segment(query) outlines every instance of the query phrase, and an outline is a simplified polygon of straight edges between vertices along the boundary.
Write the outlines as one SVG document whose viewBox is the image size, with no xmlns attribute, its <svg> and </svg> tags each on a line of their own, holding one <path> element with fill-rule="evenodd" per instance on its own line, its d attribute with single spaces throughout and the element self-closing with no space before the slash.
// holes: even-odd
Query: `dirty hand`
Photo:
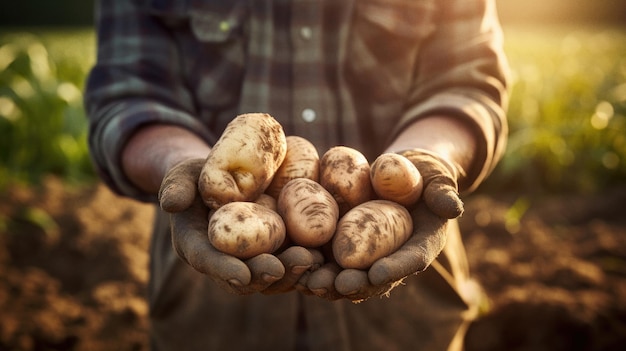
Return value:
<svg viewBox="0 0 626 351">
<path fill-rule="evenodd" d="M 191 159 L 180 163 L 168 171 L 163 180 L 159 193 L 160 206 L 165 211 L 170 213 L 172 244 L 178 255 L 188 264 L 198 271 L 208 276 L 224 289 L 234 294 L 245 295 L 260 292 L 267 294 L 280 293 L 294 289 L 297 281 L 321 264 L 323 258 L 319 252 L 299 247 L 292 247 L 276 256 L 269 254 L 261 254 L 244 261 L 216 250 L 209 242 L 208 235 L 209 210 L 201 200 L 197 187 L 199 175 L 204 163 L 205 159 Z"/>
<path fill-rule="evenodd" d="M 425 270 L 439 254 L 445 245 L 448 220 L 460 216 L 463 212 L 463 204 L 458 196 L 456 169 L 438 156 L 429 152 L 418 150 L 412 150 L 400 153 L 409 159 L 418 169 L 424 179 L 424 188 L 421 200 L 409 208 L 414 225 L 413 233 L 407 242 L 398 250 L 392 254 L 376 261 L 367 271 L 352 269 L 343 270 L 335 263 L 329 263 L 312 273 L 306 281 L 307 288 L 315 295 L 331 300 L 345 298 L 355 301 L 365 300 L 373 296 L 379 296 L 387 294 L 408 276 Z"/>
</svg>

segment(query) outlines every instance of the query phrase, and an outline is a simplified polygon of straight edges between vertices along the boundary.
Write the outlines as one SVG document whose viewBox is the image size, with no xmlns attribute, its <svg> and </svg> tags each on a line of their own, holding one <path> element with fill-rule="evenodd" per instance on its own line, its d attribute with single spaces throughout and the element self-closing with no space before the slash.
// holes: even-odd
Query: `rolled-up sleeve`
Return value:
<svg viewBox="0 0 626 351">
<path fill-rule="evenodd" d="M 89 148 L 95 168 L 103 181 L 116 193 L 143 201 L 156 201 L 154 195 L 143 193 L 128 180 L 121 168 L 121 153 L 126 143 L 136 130 L 144 125 L 162 123 L 182 126 L 196 133 L 209 143 L 213 142 L 214 136 L 197 118 L 192 97 L 181 80 L 179 55 L 171 38 L 163 24 L 153 18 L 133 0 L 103 0 L 96 3 L 97 35 L 98 50 L 96 63 L 89 74 L 86 85 L 85 98 L 86 111 L 89 119 Z"/>
<path fill-rule="evenodd" d="M 465 121 L 472 127 L 478 142 L 478 147 L 473 168 L 469 170 L 466 180 L 459 186 L 461 191 L 473 191 L 493 169 L 504 153 L 508 130 L 506 115 L 508 100 L 509 68 L 503 49 L 503 36 L 493 0 L 455 0 L 438 2 L 441 9 L 437 22 L 436 30 L 421 47 L 415 78 L 408 105 L 397 130 L 420 118 L 435 115 L 445 115 L 457 117 Z"/>
</svg>

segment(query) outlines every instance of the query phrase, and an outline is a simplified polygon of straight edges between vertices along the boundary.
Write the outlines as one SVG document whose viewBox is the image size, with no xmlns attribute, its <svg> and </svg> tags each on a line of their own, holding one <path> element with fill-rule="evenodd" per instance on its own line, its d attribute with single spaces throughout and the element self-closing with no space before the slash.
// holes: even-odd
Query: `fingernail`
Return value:
<svg viewBox="0 0 626 351">
<path fill-rule="evenodd" d="M 243 285 L 239 280 L 235 279 L 230 279 L 229 281 L 228 279 L 228 283 L 232 286 L 238 287 L 242 287 Z"/>
<path fill-rule="evenodd" d="M 272 283 L 279 280 L 281 278 L 270 274 L 265 273 L 261 276 L 263 280 L 263 281 L 267 282 Z"/>
<path fill-rule="evenodd" d="M 309 289 L 317 296 L 321 296 L 325 295 L 328 291 L 327 289 L 323 288 L 318 288 L 314 289 Z"/>
<path fill-rule="evenodd" d="M 310 268 L 308 267 L 310 266 L 295 266 L 291 268 L 291 272 L 295 274 L 301 274 Z"/>
</svg>

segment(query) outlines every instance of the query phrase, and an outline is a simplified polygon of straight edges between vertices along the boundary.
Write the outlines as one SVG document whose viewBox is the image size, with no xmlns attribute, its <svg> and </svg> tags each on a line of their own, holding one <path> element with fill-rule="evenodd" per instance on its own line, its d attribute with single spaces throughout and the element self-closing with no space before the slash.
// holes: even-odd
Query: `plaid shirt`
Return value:
<svg viewBox="0 0 626 351">
<path fill-rule="evenodd" d="M 469 172 L 470 182 L 464 186 L 471 190 L 490 172 L 503 152 L 507 132 L 505 115 L 507 66 L 503 56 L 500 29 L 493 0 L 294 0 L 224 1 L 189 0 L 100 0 L 97 17 L 98 51 L 97 62 L 88 79 L 85 102 L 90 120 L 90 145 L 94 162 L 101 177 L 116 192 L 142 200 L 155 201 L 155 197 L 139 193 L 120 171 L 120 150 L 136 128 L 149 123 L 167 123 L 180 125 L 193 131 L 212 144 L 233 117 L 243 112 L 268 112 L 281 122 L 287 135 L 301 135 L 316 144 L 320 153 L 335 145 L 347 145 L 360 150 L 371 160 L 381 153 L 394 135 L 410 122 L 427 115 L 444 114 L 458 117 L 473 124 L 480 144 L 477 166 Z"/>
<path fill-rule="evenodd" d="M 403 127 L 419 118 L 437 113 L 454 116 L 473 125 L 479 144 L 476 166 L 470 172 L 466 189 L 471 189 L 489 173 L 503 153 L 507 130 L 504 109 L 506 104 L 507 68 L 502 52 L 501 33 L 492 0 L 99 0 L 98 5 L 98 60 L 87 81 L 86 104 L 90 121 L 89 140 L 94 162 L 104 181 L 121 194 L 150 202 L 157 199 L 134 188 L 120 170 L 120 153 L 126 141 L 139 126 L 151 123 L 166 123 L 184 126 L 212 144 L 235 115 L 246 112 L 268 112 L 281 122 L 288 135 L 301 135 L 316 144 L 320 153 L 338 144 L 354 147 L 373 160 Z M 390 299 L 371 299 L 357 305 L 347 301 L 329 302 L 295 293 L 270 296 L 259 294 L 243 297 L 228 295 L 180 260 L 172 250 L 167 215 L 158 215 L 151 250 L 151 277 L 149 291 L 152 342 L 159 350 L 187 348 L 227 350 L 269 349 L 286 351 L 305 338 L 309 350 L 444 350 L 471 314 L 456 285 L 468 276 L 458 232 L 450 222 L 446 249 L 429 270 L 406 279 L 405 285 L 394 290 Z M 306 334 L 302 336 L 298 315 L 306 318 Z"/>
</svg>

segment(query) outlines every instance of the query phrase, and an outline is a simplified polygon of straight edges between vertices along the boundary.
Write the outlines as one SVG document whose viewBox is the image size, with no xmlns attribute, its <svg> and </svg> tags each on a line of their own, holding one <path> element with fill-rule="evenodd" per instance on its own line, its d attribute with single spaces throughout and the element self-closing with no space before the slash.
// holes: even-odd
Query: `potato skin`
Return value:
<svg viewBox="0 0 626 351">
<path fill-rule="evenodd" d="M 269 114 L 259 113 L 251 113 L 238 116 L 230 122 L 223 133 L 210 152 L 200 174 L 198 188 L 205 205 L 215 210 L 226 203 L 236 201 L 254 201 L 269 185 L 276 171 L 282 163 L 286 153 L 286 138 L 281 125 Z"/>
<path fill-rule="evenodd" d="M 285 239 L 286 233 L 285 226 L 280 216 L 275 212 L 262 205 L 251 202 L 232 202 L 222 206 L 213 212 L 209 220 L 208 231 L 208 237 L 211 244 L 219 251 L 243 259 L 247 259 L 263 253 L 273 253 L 280 247 Z"/>
<path fill-rule="evenodd" d="M 320 184 L 332 194 L 338 204 L 340 211 L 340 215 L 342 215 L 352 208 L 373 198 L 374 193 L 371 185 L 370 174 L 370 164 L 364 155 L 358 151 L 352 148 L 344 146 L 335 146 L 324 153 L 320 161 Z"/>
<path fill-rule="evenodd" d="M 268 194 L 263 193 L 254 202 L 267 208 L 275 212 L 277 212 L 277 200 L 273 197 Z"/>
<path fill-rule="evenodd" d="M 403 206 L 394 202 L 386 200 L 370 200 L 350 210 L 339 220 L 336 232 L 332 242 L 333 255 L 338 264 L 345 269 L 367 269 L 377 260 L 394 252 L 408 240 L 413 230 L 413 222 L 408 210 Z"/>
<path fill-rule="evenodd" d="M 403 156 L 395 153 L 383 153 L 372 163 L 370 175 L 372 186 L 378 198 L 393 201 L 405 206 L 409 206 L 415 204 L 421 196 L 423 188 L 423 179 L 420 173 L 413 163 Z"/>
<path fill-rule="evenodd" d="M 279 195 L 277 203 L 278 212 L 284 220 L 288 238 L 296 244 L 302 246 L 312 248 L 319 247 L 330 241 L 335 231 L 339 215 L 339 208 L 331 194 L 318 183 L 308 178 L 297 178 L 288 182 L 283 188 Z"/>
<path fill-rule="evenodd" d="M 319 182 L 319 154 L 316 148 L 311 142 L 304 138 L 294 135 L 286 136 L 287 151 L 284 160 L 276 172 L 272 181 L 265 192 L 277 199 L 281 190 L 288 181 L 297 178 L 306 178 Z"/>
</svg>

